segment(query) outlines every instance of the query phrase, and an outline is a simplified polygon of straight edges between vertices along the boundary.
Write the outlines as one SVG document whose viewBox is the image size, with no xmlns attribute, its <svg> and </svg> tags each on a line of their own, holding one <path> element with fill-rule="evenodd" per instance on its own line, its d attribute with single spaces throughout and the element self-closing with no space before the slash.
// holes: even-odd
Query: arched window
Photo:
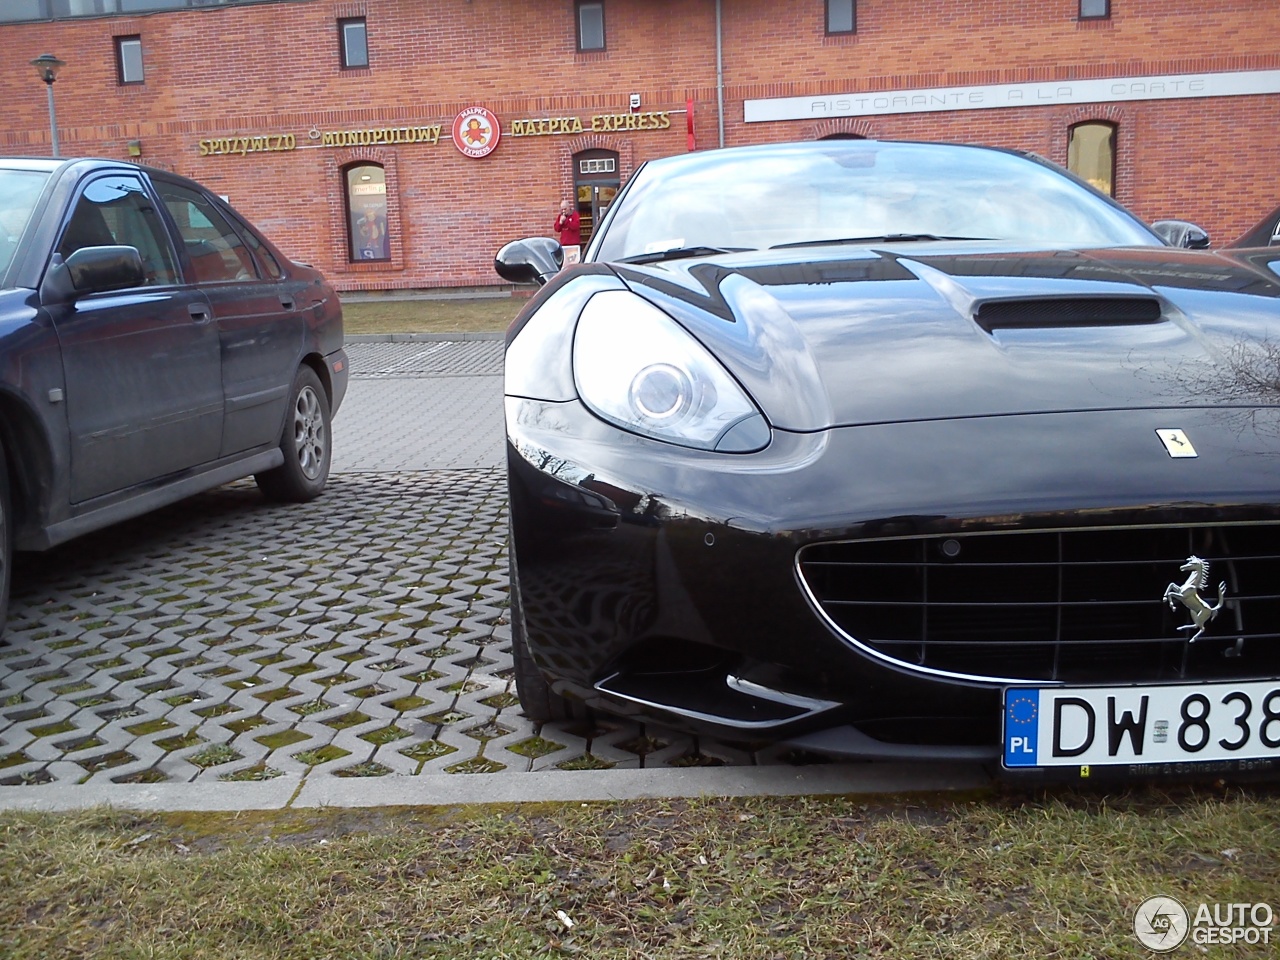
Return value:
<svg viewBox="0 0 1280 960">
<path fill-rule="evenodd" d="M 349 259 L 353 262 L 387 260 L 391 258 L 390 245 L 387 228 L 387 202 L 385 172 L 381 165 L 367 163 L 351 165 L 346 170 L 346 194 L 348 233 L 350 246 Z"/>
<path fill-rule="evenodd" d="M 1071 126 L 1068 147 L 1068 169 L 1103 192 L 1115 196 L 1115 140 L 1117 128 L 1114 124 L 1100 121 L 1090 121 Z"/>
<path fill-rule="evenodd" d="M 850 132 L 835 132 L 818 138 L 824 140 L 858 140 L 867 139 L 862 135 Z"/>
</svg>

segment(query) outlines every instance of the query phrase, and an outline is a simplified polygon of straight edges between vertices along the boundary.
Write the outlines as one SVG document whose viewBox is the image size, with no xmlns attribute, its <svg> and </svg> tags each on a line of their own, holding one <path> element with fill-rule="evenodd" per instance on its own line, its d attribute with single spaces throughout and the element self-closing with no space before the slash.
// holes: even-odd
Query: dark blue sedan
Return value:
<svg viewBox="0 0 1280 960">
<path fill-rule="evenodd" d="M 266 496 L 281 501 L 308 501 L 321 493 L 327 480 L 331 453 L 330 419 L 341 403 L 347 382 L 341 307 L 334 290 L 316 270 L 288 259 L 221 199 L 190 179 L 108 159 L 0 159 L 0 630 L 5 624 L 13 550 L 39 550 L 238 478 L 253 476 Z"/>
</svg>

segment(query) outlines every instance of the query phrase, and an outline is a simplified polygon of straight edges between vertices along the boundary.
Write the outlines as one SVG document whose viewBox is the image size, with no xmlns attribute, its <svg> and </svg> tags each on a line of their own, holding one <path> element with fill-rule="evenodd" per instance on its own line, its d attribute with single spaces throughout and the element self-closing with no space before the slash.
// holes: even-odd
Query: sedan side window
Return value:
<svg viewBox="0 0 1280 960">
<path fill-rule="evenodd" d="M 194 282 L 201 283 L 253 280 L 259 278 L 252 255 L 224 216 L 210 200 L 202 194 L 179 184 L 156 180 L 156 185 L 181 234 L 194 270 Z"/>
<path fill-rule="evenodd" d="M 62 235 L 57 251 L 65 259 L 80 248 L 91 246 L 129 245 L 138 250 L 143 262 L 147 285 L 175 284 L 177 275 L 173 250 L 161 218 L 139 179 L 130 176 L 113 175 L 95 179 L 88 184 L 78 199 Z"/>
<path fill-rule="evenodd" d="M 237 216 L 232 217 L 246 243 L 254 252 L 257 256 L 259 265 L 271 279 L 278 280 L 283 276 L 283 272 L 278 261 L 253 230 L 244 220 Z"/>
</svg>

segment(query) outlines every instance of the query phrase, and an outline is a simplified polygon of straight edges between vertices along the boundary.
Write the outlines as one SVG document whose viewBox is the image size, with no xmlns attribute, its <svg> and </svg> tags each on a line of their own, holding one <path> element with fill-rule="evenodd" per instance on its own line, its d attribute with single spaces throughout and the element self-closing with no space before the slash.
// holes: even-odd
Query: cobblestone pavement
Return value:
<svg viewBox="0 0 1280 960">
<path fill-rule="evenodd" d="M 769 763 L 782 759 L 616 721 L 536 727 L 523 717 L 514 696 L 506 605 L 506 491 L 502 469 L 501 342 L 350 344 L 353 381 L 335 426 L 334 473 L 324 496 L 311 505 L 268 506 L 250 480 L 236 483 L 16 563 L 9 627 L 0 645 L 0 785 L 51 783 L 144 783 L 467 773 Z"/>
</svg>

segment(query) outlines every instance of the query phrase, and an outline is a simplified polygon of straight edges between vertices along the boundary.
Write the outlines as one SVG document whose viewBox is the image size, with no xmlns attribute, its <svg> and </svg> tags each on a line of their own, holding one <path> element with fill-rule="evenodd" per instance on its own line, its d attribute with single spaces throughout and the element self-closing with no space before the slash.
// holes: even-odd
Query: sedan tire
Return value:
<svg viewBox="0 0 1280 960">
<path fill-rule="evenodd" d="M 310 367 L 300 367 L 294 379 L 287 416 L 279 445 L 285 459 L 281 466 L 256 475 L 255 480 L 266 498 L 280 502 L 307 502 L 319 496 L 327 481 L 331 456 L 331 430 L 329 401 L 319 378 Z"/>
</svg>

